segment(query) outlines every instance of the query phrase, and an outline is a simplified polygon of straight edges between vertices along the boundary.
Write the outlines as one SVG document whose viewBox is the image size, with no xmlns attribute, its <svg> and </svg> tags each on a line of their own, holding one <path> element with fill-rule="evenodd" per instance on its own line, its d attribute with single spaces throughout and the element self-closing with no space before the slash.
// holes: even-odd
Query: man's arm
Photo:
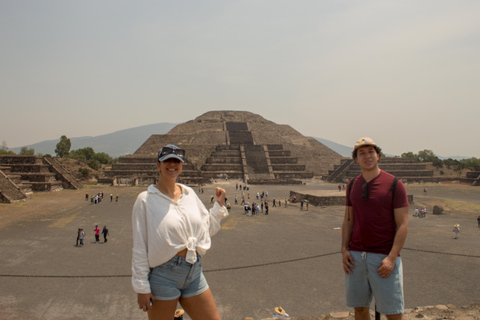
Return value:
<svg viewBox="0 0 480 320">
<path fill-rule="evenodd" d="M 351 268 L 355 268 L 353 259 L 349 251 L 349 246 L 353 230 L 353 224 L 354 220 L 353 211 L 353 207 L 349 206 L 345 206 L 345 213 L 344 220 L 342 226 L 342 241 L 341 248 L 343 267 L 345 273 L 347 274 L 352 273 Z"/>
<path fill-rule="evenodd" d="M 394 209 L 394 216 L 397 228 L 392 248 L 389 254 L 381 263 L 378 273 L 382 278 L 389 277 L 395 266 L 395 262 L 405 242 L 408 231 L 408 207 L 403 207 L 401 208 Z"/>
</svg>

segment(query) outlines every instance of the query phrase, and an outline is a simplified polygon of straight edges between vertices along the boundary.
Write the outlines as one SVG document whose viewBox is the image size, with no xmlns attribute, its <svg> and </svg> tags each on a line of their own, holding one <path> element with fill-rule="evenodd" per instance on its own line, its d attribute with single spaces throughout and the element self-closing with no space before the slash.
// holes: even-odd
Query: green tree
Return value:
<svg viewBox="0 0 480 320">
<path fill-rule="evenodd" d="M 444 163 L 443 162 L 442 160 L 437 157 L 432 161 L 433 166 L 437 168 L 443 168 Z"/>
<path fill-rule="evenodd" d="M 73 159 L 82 160 L 86 160 L 85 154 L 82 153 L 77 150 L 73 150 L 69 152 L 68 157 Z"/>
<path fill-rule="evenodd" d="M 420 151 L 418 153 L 418 158 L 420 162 L 434 162 L 434 160 L 438 158 L 433 152 L 433 151 L 425 149 L 426 150 Z"/>
<path fill-rule="evenodd" d="M 108 164 L 113 162 L 113 159 L 107 154 L 103 152 L 100 152 L 95 154 L 94 159 L 98 161 L 99 163 L 104 164 Z"/>
<path fill-rule="evenodd" d="M 457 160 L 455 160 L 451 158 L 449 158 L 444 160 L 443 159 L 443 163 L 447 166 L 446 167 L 449 169 L 453 167 L 455 167 L 459 165 L 461 163 Z"/>
<path fill-rule="evenodd" d="M 79 168 L 78 170 L 84 177 L 88 177 L 89 173 L 90 175 L 90 170 L 86 168 Z"/>
<path fill-rule="evenodd" d="M 84 147 L 86 148 L 82 148 L 75 150 L 74 150 L 69 153 L 69 157 L 76 159 L 87 160 L 91 160 L 95 158 L 95 152 L 93 148 L 89 147 Z"/>
<path fill-rule="evenodd" d="M 7 150 L 0 149 L 0 155 L 3 154 L 11 154 L 15 155 L 16 153 L 10 150 L 7 151 Z"/>
<path fill-rule="evenodd" d="M 414 152 L 409 151 L 411 152 L 402 153 L 401 156 L 403 158 L 418 158 L 418 155 L 413 153 Z"/>
<path fill-rule="evenodd" d="M 59 142 L 56 146 L 55 152 L 57 155 L 57 156 L 61 158 L 66 157 L 69 153 L 71 146 L 71 141 L 64 135 L 62 135 Z"/>
<path fill-rule="evenodd" d="M 464 167 L 465 168 L 473 170 L 478 166 L 480 166 L 480 159 L 478 159 L 474 157 L 466 159 L 464 159 L 460 160 L 460 163 L 462 163 Z"/>
<path fill-rule="evenodd" d="M 92 159 L 87 161 L 87 165 L 91 168 L 95 170 L 99 170 L 101 166 L 99 161 Z"/>
<path fill-rule="evenodd" d="M 26 147 L 22 147 L 19 154 L 22 155 L 34 155 L 35 153 L 35 152 L 34 148 L 30 148 L 30 149 Z"/>
</svg>

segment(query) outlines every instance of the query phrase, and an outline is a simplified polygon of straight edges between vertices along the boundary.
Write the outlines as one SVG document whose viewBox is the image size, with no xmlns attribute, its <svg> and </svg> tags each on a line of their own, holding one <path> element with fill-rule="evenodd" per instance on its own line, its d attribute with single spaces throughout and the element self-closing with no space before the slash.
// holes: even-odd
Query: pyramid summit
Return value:
<svg viewBox="0 0 480 320">
<path fill-rule="evenodd" d="M 327 174 L 342 157 L 337 153 L 313 138 L 304 136 L 288 125 L 280 125 L 266 119 L 259 115 L 244 111 L 210 111 L 190 121 L 178 125 L 166 134 L 158 135 L 154 134 L 139 147 L 133 155 L 120 158 L 119 162 L 106 175 L 112 178 L 135 180 L 135 184 L 149 184 L 156 173 L 151 169 L 156 160 L 155 156 L 161 147 L 168 144 L 174 144 L 186 150 L 186 164 L 183 171 L 182 178 L 184 182 L 195 183 L 208 179 L 226 177 L 247 180 L 251 182 L 281 180 L 299 180 Z"/>
</svg>

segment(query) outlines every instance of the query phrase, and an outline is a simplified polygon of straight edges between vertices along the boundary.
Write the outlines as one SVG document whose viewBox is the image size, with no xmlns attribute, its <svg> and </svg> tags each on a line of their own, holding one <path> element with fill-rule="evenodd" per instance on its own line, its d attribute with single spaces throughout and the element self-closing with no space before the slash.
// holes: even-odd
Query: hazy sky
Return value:
<svg viewBox="0 0 480 320">
<path fill-rule="evenodd" d="M 261 1 L 126 1 L 2 0 L 0 4 L 0 140 L 12 148 L 61 137 L 95 136 L 133 127 L 162 122 L 182 123 L 211 110 L 241 110 L 253 112 L 279 124 L 288 124 L 306 136 L 323 138 L 350 146 L 361 136 L 373 137 L 386 153 L 398 154 L 428 149 L 441 156 L 480 156 L 480 0 L 326 1 Z"/>
</svg>

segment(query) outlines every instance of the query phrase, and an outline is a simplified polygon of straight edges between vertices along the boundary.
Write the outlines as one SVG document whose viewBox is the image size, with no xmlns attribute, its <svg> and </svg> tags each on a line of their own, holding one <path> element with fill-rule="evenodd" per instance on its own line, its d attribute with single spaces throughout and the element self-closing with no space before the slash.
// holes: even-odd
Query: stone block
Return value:
<svg viewBox="0 0 480 320">
<path fill-rule="evenodd" d="M 448 307 L 445 305 L 436 305 L 435 308 L 439 310 L 448 310 Z"/>
<path fill-rule="evenodd" d="M 350 316 L 350 312 L 346 311 L 342 312 L 334 312 L 330 314 L 331 317 L 335 319 L 339 319 L 348 318 Z"/>
<path fill-rule="evenodd" d="M 435 215 L 439 215 L 443 214 L 444 210 L 443 206 L 437 205 L 435 205 L 433 209 L 433 214 Z"/>
</svg>

